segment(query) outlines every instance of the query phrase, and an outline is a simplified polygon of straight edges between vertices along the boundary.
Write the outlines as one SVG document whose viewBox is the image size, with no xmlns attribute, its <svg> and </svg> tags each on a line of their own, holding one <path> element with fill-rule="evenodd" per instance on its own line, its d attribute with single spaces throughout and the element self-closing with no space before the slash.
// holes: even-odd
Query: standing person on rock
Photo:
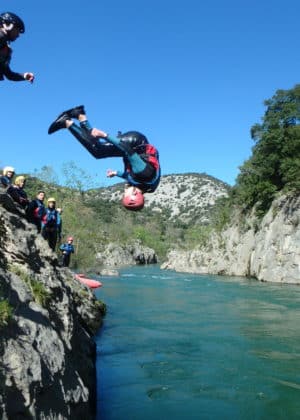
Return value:
<svg viewBox="0 0 300 420">
<path fill-rule="evenodd" d="M 10 43 L 15 41 L 19 36 L 25 32 L 25 26 L 23 22 L 20 17 L 13 13 L 9 12 L 4 13 L 0 14 L 0 80 L 4 80 L 5 78 L 11 81 L 28 81 L 33 84 L 34 78 L 34 74 L 30 72 L 20 73 L 15 72 L 11 70 L 10 65 L 12 54 L 12 50 L 10 46 Z"/>
<path fill-rule="evenodd" d="M 55 251 L 57 239 L 58 231 L 58 225 L 59 221 L 58 217 L 58 213 L 56 209 L 56 202 L 55 198 L 51 197 L 47 201 L 48 206 L 47 207 L 41 221 L 42 223 L 42 227 L 41 232 L 43 237 L 48 243 L 51 249 Z"/>
<path fill-rule="evenodd" d="M 29 202 L 26 213 L 28 221 L 36 225 L 39 233 L 41 232 L 42 223 L 42 219 L 45 214 L 45 205 L 44 207 L 45 192 L 41 190 L 37 192 L 37 194 L 36 198 Z"/>
<path fill-rule="evenodd" d="M 15 169 L 14 168 L 10 166 L 7 166 L 3 168 L 3 174 L 0 178 L 0 184 L 2 188 L 6 188 L 10 186 L 12 183 L 13 178 L 15 173 Z"/>
<path fill-rule="evenodd" d="M 130 210 L 139 210 L 143 208 L 144 204 L 144 193 L 150 193 L 155 191 L 159 184 L 160 180 L 160 173 L 159 154 L 155 147 L 149 144 L 147 137 L 136 131 L 131 131 L 123 134 L 119 133 L 117 137 L 112 136 L 103 131 L 96 128 L 92 128 L 88 120 L 83 106 L 82 105 L 64 112 L 58 116 L 56 120 L 51 124 L 48 130 L 48 135 L 67 127 L 72 134 L 95 158 L 99 159 L 111 157 L 122 157 L 124 162 L 124 171 L 119 171 L 107 170 L 107 176 L 110 177 L 118 176 L 126 180 L 129 185 L 125 190 L 122 202 L 123 206 Z M 80 125 L 76 125 L 72 119 L 78 119 Z"/>
<path fill-rule="evenodd" d="M 70 262 L 71 254 L 74 253 L 74 246 L 73 244 L 74 238 L 70 236 L 70 237 L 67 238 L 67 243 L 62 244 L 60 247 L 60 251 L 61 251 L 63 255 L 62 262 L 62 266 L 65 267 L 69 267 Z"/>
</svg>

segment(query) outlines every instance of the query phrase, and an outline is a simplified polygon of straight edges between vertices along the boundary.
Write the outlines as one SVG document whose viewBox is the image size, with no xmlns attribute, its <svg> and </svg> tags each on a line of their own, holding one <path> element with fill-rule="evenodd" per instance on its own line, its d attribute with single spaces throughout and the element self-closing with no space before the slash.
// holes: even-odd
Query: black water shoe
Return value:
<svg viewBox="0 0 300 420">
<path fill-rule="evenodd" d="M 65 113 L 61 113 L 56 119 L 50 126 L 48 130 L 48 134 L 51 134 L 61 129 L 66 128 L 66 121 L 71 119 L 70 118 L 66 113 Z"/>
<path fill-rule="evenodd" d="M 77 106 L 68 110 L 63 113 L 64 114 L 68 115 L 69 118 L 79 118 L 77 117 L 81 114 L 84 114 L 85 116 L 85 112 L 84 105 L 79 105 L 81 106 Z"/>
</svg>

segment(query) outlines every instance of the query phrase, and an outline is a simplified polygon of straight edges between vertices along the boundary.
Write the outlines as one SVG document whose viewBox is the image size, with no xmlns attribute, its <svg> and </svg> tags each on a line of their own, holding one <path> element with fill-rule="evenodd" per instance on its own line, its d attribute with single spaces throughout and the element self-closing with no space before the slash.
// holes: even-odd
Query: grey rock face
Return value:
<svg viewBox="0 0 300 420">
<path fill-rule="evenodd" d="M 256 226 L 257 222 L 253 215 L 242 221 L 233 221 L 231 225 L 220 234 L 213 234 L 206 246 L 187 252 L 173 250 L 168 255 L 167 261 L 162 265 L 162 269 L 172 269 L 177 271 L 207 274 L 218 274 L 244 276 L 251 276 L 263 281 L 300 284 L 300 196 L 296 197 L 282 197 L 274 201 L 270 209 L 261 222 L 259 226 Z"/>
<path fill-rule="evenodd" d="M 117 267 L 137 265 L 153 264 L 157 263 L 157 257 L 154 250 L 150 248 L 143 246 L 138 241 L 132 244 L 120 245 L 115 243 L 111 243 L 107 246 L 103 252 L 97 254 L 96 258 L 97 258 L 98 263 L 106 267 L 111 267 L 109 268 Z"/>
<path fill-rule="evenodd" d="M 0 340 L 0 415 L 1 419 L 35 418 L 48 419 L 93 418 L 95 411 L 95 344 L 92 337 L 101 324 L 103 307 L 96 300 L 92 292 L 76 280 L 68 269 L 59 268 L 56 256 L 41 236 L 37 235 L 36 228 L 27 222 L 21 214 L 9 212 L 0 205 L 0 303 L 7 302 L 12 310 L 11 318 L 0 324 L 1 333 Z"/>
</svg>

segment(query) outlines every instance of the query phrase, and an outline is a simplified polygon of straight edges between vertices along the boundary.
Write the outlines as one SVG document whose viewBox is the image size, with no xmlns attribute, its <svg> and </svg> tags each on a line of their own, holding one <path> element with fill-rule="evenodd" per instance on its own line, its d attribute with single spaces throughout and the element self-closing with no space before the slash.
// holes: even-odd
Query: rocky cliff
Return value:
<svg viewBox="0 0 300 420">
<path fill-rule="evenodd" d="M 168 255 L 167 260 L 161 267 L 165 269 L 172 269 L 177 271 L 207 274 L 216 274 L 254 277 L 262 281 L 289 283 L 300 283 L 300 196 L 292 197 L 283 196 L 274 201 L 268 212 L 262 220 L 258 221 L 254 214 L 246 217 L 236 214 L 229 227 L 220 233 L 214 233 L 206 244 L 191 251 L 185 251 L 172 250 Z"/>
<path fill-rule="evenodd" d="M 13 207 L 4 194 L 0 194 L 0 327 L 1 331 L 0 346 L 0 419 L 36 418 L 43 419 L 89 419 L 94 418 L 96 381 L 95 372 L 95 347 L 93 335 L 100 325 L 105 306 L 97 301 L 92 292 L 75 280 L 70 270 L 59 268 L 57 259 L 41 236 L 37 234 L 36 228 L 25 220 L 22 210 Z"/>
<path fill-rule="evenodd" d="M 155 251 L 151 248 L 141 245 L 140 241 L 135 241 L 135 242 L 122 245 L 115 243 L 110 243 L 102 252 L 98 252 L 96 256 L 96 260 L 98 264 L 106 268 L 113 268 L 117 267 L 138 265 L 157 264 L 157 257 Z"/>
</svg>

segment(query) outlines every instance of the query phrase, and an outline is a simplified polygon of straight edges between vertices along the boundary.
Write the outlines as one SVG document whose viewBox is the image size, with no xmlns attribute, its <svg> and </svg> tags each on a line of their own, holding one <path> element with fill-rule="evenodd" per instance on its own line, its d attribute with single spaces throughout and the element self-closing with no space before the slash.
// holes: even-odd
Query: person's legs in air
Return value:
<svg viewBox="0 0 300 420">
<path fill-rule="evenodd" d="M 56 120 L 51 124 L 48 130 L 48 134 L 51 134 L 61 129 L 65 128 L 69 129 L 72 134 L 94 157 L 98 159 L 109 157 L 123 157 L 122 152 L 111 143 L 107 142 L 102 142 L 97 139 L 90 134 L 91 128 L 86 116 L 83 106 L 78 106 L 62 113 L 58 116 Z M 80 126 L 76 125 L 72 120 L 73 117 L 79 120 Z"/>
</svg>

